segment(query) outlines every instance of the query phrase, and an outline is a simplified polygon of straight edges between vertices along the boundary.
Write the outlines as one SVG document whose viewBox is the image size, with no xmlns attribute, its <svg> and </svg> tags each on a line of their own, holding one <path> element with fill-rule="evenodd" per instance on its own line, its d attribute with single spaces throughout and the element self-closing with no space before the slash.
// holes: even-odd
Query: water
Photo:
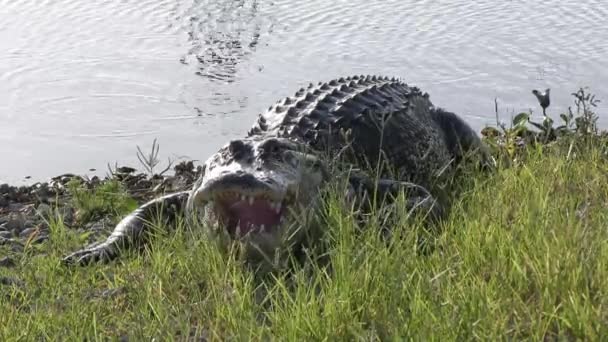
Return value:
<svg viewBox="0 0 608 342">
<path fill-rule="evenodd" d="M 429 92 L 434 103 L 463 115 L 476 129 L 495 123 L 494 97 L 505 116 L 532 108 L 538 114 L 538 106 L 530 90 L 552 87 L 551 114 L 560 112 L 573 102 L 570 93 L 586 85 L 603 100 L 597 111 L 605 113 L 608 101 L 608 24 L 608 2 L 597 0 L 494 1 L 490 0 L 362 0 L 308 1 L 202 0 L 198 1 L 140 0 L 85 1 L 81 0 L 0 0 L 0 182 L 29 183 L 67 172 L 104 175 L 107 163 L 137 165 L 136 145 L 148 151 L 154 138 L 159 140 L 161 157 L 203 159 L 231 138 L 240 137 L 249 129 L 258 113 L 283 96 L 290 95 L 304 84 L 351 74 L 383 74 L 399 77 Z M 605 125 L 607 118 L 601 116 L 600 124 Z"/>
</svg>

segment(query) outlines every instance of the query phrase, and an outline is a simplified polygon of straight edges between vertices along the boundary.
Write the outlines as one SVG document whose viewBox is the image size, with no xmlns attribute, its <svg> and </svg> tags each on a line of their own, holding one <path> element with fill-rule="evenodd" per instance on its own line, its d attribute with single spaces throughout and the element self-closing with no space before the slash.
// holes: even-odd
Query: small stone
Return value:
<svg viewBox="0 0 608 342">
<path fill-rule="evenodd" d="M 5 225 L 6 229 L 11 230 L 18 232 L 19 232 L 25 228 L 25 216 L 21 213 L 12 213 L 10 214 L 9 215 L 8 220 Z"/>
<path fill-rule="evenodd" d="M 37 222 L 32 219 L 27 219 L 24 223 L 24 227 L 29 228 L 37 226 Z"/>
<path fill-rule="evenodd" d="M 14 252 L 19 253 L 23 252 L 24 248 L 24 245 L 19 241 L 15 239 L 9 238 L 4 238 L 0 237 L 0 246 L 3 245 L 10 245 L 11 250 Z"/>
<path fill-rule="evenodd" d="M 116 297 L 122 294 L 126 293 L 126 289 L 123 287 L 117 287 L 119 288 L 109 289 L 104 290 L 100 293 L 100 297 L 107 299 Z"/>
<path fill-rule="evenodd" d="M 45 203 L 50 201 L 50 199 L 54 199 L 57 192 L 55 189 L 49 188 L 48 183 L 43 183 L 45 184 L 41 184 L 35 188 L 32 192 L 38 200 L 40 202 Z"/>
<path fill-rule="evenodd" d="M 37 231 L 38 231 L 38 229 L 34 227 L 29 228 L 25 229 L 18 235 L 22 238 L 27 238 L 33 234 Z"/>
<path fill-rule="evenodd" d="M 19 279 L 1 276 L 0 277 L 0 285 L 11 286 L 13 285 L 18 287 L 22 287 L 25 285 L 23 281 L 19 280 Z"/>
<path fill-rule="evenodd" d="M 21 211 L 25 206 L 24 204 L 20 203 L 10 203 L 8 207 L 10 211 L 15 212 Z"/>
<path fill-rule="evenodd" d="M 103 231 L 109 223 L 107 222 L 110 220 L 103 218 L 105 219 L 99 220 L 101 221 L 91 222 L 89 223 L 85 226 L 86 230 L 95 231 Z"/>
<path fill-rule="evenodd" d="M 88 182 L 92 185 L 90 186 L 98 186 L 101 182 L 100 178 L 97 176 L 93 176 L 90 180 L 90 182 Z"/>
<path fill-rule="evenodd" d="M 10 239 L 14 236 L 13 235 L 10 231 L 0 231 L 0 239 Z"/>
<path fill-rule="evenodd" d="M 8 268 L 16 266 L 16 264 L 14 260 L 9 257 L 3 257 L 5 258 L 0 258 L 0 267 L 4 267 Z"/>
<path fill-rule="evenodd" d="M 58 211 L 62 218 L 64 224 L 70 225 L 74 222 L 75 216 L 75 212 L 73 207 L 69 206 L 62 206 L 64 207 L 60 207 Z"/>
<path fill-rule="evenodd" d="M 41 203 L 37 208 L 37 212 L 45 218 L 47 218 L 51 216 L 52 210 L 50 206 L 49 205 L 45 203 Z"/>
<path fill-rule="evenodd" d="M 31 242 L 33 244 L 39 244 L 44 242 L 48 240 L 49 238 L 50 237 L 46 234 L 42 234 L 34 238 Z"/>
</svg>

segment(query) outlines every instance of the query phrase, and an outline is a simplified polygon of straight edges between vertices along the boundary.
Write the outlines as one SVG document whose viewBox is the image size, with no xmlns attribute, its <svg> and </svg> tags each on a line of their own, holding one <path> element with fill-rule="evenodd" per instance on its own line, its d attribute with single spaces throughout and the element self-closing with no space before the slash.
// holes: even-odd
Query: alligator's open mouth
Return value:
<svg viewBox="0 0 608 342">
<path fill-rule="evenodd" d="M 212 212 L 217 220 L 227 231 L 233 237 L 241 237 L 251 233 L 274 232 L 284 222 L 289 206 L 293 201 L 290 196 L 279 196 L 270 194 L 266 192 L 253 192 L 223 191 L 214 194 L 212 202 Z"/>
</svg>

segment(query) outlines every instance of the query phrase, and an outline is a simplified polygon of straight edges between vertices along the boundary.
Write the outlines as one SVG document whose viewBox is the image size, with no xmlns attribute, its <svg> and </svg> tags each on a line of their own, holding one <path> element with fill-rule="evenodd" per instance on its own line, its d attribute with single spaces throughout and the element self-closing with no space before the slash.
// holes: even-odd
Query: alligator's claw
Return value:
<svg viewBox="0 0 608 342">
<path fill-rule="evenodd" d="M 103 263 L 108 262 L 117 257 L 117 253 L 115 248 L 108 244 L 103 243 L 88 247 L 70 254 L 63 258 L 62 261 L 65 265 L 86 265 L 97 262 L 101 262 Z"/>
</svg>

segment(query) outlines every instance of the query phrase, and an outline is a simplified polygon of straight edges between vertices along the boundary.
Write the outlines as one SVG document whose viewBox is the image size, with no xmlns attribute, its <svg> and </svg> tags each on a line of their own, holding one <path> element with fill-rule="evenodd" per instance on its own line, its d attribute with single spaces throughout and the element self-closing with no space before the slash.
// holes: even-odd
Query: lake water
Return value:
<svg viewBox="0 0 608 342">
<path fill-rule="evenodd" d="M 461 115 L 477 129 L 495 123 L 494 102 L 496 96 L 504 118 L 523 110 L 540 111 L 531 89 L 552 88 L 551 114 L 556 115 L 572 103 L 571 93 L 586 85 L 603 101 L 597 111 L 606 112 L 608 100 L 608 2 L 597 0 L 496 1 L 492 0 L 368 0 L 300 1 L 210 0 L 192 1 L 158 0 L 0 0 L 0 182 L 27 183 L 67 172 L 104 175 L 107 162 L 137 166 L 136 145 L 148 151 L 155 137 L 159 140 L 161 157 L 203 159 L 230 139 L 243 136 L 261 110 L 308 83 L 354 74 L 383 74 L 398 77 L 429 92 L 434 103 Z M 605 127 L 605 116 L 599 122 Z"/>
</svg>

